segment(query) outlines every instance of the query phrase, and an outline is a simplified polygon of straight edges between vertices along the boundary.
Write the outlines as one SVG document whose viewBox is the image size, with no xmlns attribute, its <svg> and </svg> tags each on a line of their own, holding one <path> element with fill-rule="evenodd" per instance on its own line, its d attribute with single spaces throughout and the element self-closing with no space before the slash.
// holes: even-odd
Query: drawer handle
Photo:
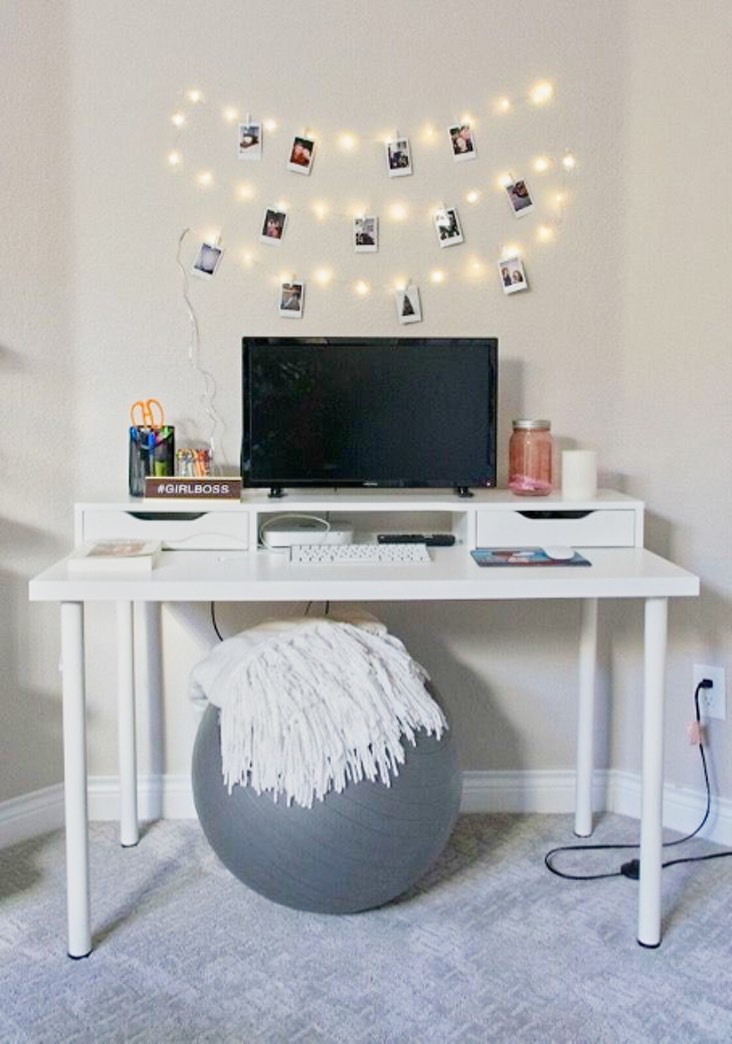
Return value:
<svg viewBox="0 0 732 1044">
<path fill-rule="evenodd" d="M 586 517 L 594 512 L 591 510 L 528 510 L 517 512 L 524 517 L 533 520 L 568 520 L 581 519 Z"/>
<path fill-rule="evenodd" d="M 133 511 L 128 511 L 125 513 L 138 520 L 149 521 L 193 521 L 205 516 L 208 512 L 155 512 Z"/>
</svg>

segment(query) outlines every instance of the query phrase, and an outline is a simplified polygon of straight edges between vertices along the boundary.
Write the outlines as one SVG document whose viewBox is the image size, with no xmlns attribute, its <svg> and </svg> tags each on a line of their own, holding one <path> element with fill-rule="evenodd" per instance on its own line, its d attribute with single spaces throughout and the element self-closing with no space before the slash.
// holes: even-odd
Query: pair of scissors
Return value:
<svg viewBox="0 0 732 1044">
<path fill-rule="evenodd" d="M 138 400 L 131 405 L 130 410 L 130 419 L 133 427 L 159 428 L 164 427 L 164 412 L 162 407 L 158 400 L 151 398 L 146 400 Z"/>
</svg>

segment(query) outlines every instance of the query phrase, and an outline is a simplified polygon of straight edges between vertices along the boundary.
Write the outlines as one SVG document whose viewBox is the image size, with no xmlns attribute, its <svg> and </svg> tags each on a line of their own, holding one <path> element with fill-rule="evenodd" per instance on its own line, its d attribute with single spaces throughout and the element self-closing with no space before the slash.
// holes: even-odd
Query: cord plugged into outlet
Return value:
<svg viewBox="0 0 732 1044">
<path fill-rule="evenodd" d="M 726 690 L 725 673 L 724 668 L 695 664 L 693 670 L 693 681 L 694 687 L 700 687 L 700 708 L 702 717 L 726 720 Z"/>
</svg>

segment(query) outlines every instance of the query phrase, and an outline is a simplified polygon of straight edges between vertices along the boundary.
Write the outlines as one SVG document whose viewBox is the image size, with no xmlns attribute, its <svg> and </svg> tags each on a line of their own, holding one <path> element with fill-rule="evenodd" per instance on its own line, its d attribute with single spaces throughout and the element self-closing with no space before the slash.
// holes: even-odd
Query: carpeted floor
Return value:
<svg viewBox="0 0 732 1044">
<path fill-rule="evenodd" d="M 63 840 L 60 832 L 0 853 L 0 1039 L 4 1042 L 167 1042 L 353 1044 L 452 1042 L 695 1042 L 732 1040 L 732 858 L 664 870 L 665 937 L 660 950 L 644 950 L 635 943 L 637 883 L 624 878 L 588 883 L 562 881 L 544 870 L 543 855 L 551 845 L 573 842 L 570 816 L 470 816 L 462 816 L 440 862 L 406 897 L 379 910 L 350 917 L 305 914 L 272 904 L 244 887 L 219 864 L 195 822 L 163 821 L 148 827 L 137 849 L 121 849 L 114 823 L 92 826 L 93 919 L 96 949 L 88 960 L 72 961 L 66 957 Z M 616 816 L 603 816 L 593 840 L 635 840 L 638 825 Z M 628 854 L 604 853 L 564 861 L 572 869 L 616 868 Z M 702 842 L 690 842 L 689 852 L 714 850 Z"/>
</svg>

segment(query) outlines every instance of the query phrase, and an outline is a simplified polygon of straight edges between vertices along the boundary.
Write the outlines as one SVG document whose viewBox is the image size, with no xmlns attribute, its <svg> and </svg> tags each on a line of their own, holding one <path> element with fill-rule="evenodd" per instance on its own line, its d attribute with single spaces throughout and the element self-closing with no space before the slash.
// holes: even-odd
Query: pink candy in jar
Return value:
<svg viewBox="0 0 732 1044">
<path fill-rule="evenodd" d="M 553 451 L 550 420 L 514 419 L 513 430 L 509 443 L 509 488 L 517 495 L 535 496 L 548 495 L 552 490 L 552 461 Z"/>
</svg>

